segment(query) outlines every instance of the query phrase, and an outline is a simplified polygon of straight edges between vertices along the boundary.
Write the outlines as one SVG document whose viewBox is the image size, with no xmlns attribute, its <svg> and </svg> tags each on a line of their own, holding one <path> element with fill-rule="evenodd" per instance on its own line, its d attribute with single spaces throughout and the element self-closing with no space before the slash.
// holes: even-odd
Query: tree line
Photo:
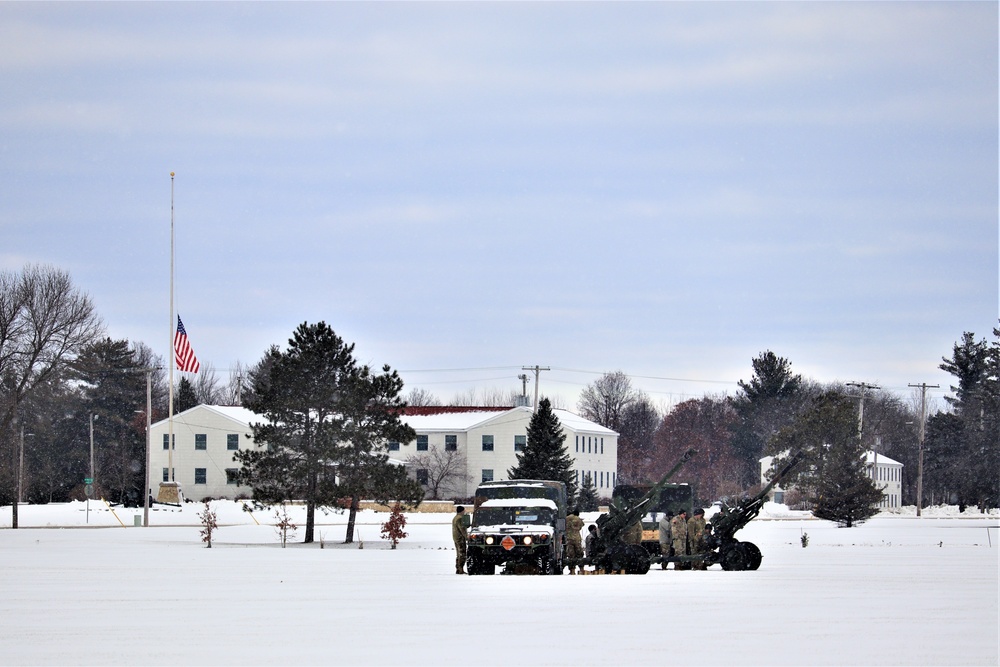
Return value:
<svg viewBox="0 0 1000 667">
<path fill-rule="evenodd" d="M 619 480 L 631 483 L 648 483 L 658 479 L 689 446 L 699 450 L 699 455 L 686 465 L 684 477 L 693 484 L 701 504 L 753 490 L 760 483 L 760 458 L 774 456 L 773 470 L 782 464 L 790 452 L 805 449 L 807 457 L 787 481 L 797 489 L 790 501 L 815 510 L 831 498 L 831 485 L 845 486 L 850 479 L 841 477 L 851 467 L 854 479 L 869 475 L 858 461 L 866 449 L 902 462 L 902 503 L 916 505 L 922 407 L 918 398 L 908 401 L 886 390 L 810 381 L 793 372 L 791 362 L 767 349 L 752 360 L 752 377 L 738 383 L 739 391 L 733 396 L 706 396 L 681 402 L 666 414 L 660 414 L 647 394 L 633 388 L 623 371 L 606 374 L 583 390 L 577 408 L 581 414 L 619 433 Z M 939 366 L 956 378 L 945 410 L 938 410 L 926 420 L 921 505 L 947 503 L 984 509 L 1000 507 L 1000 381 L 1000 329 L 994 329 L 992 342 L 967 332 Z"/>
</svg>

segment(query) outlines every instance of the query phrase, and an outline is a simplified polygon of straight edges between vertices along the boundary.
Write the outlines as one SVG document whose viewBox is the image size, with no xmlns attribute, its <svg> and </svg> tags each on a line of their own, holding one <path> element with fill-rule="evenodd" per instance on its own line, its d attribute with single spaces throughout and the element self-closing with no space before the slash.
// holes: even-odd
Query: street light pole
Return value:
<svg viewBox="0 0 1000 667">
<path fill-rule="evenodd" d="M 144 485 L 143 491 L 144 497 L 143 527 L 149 527 L 149 521 L 150 495 L 151 489 L 149 486 L 150 482 L 150 456 L 151 458 L 150 445 L 151 413 L 151 379 L 152 369 L 146 369 L 146 441 L 145 462 Z"/>
</svg>

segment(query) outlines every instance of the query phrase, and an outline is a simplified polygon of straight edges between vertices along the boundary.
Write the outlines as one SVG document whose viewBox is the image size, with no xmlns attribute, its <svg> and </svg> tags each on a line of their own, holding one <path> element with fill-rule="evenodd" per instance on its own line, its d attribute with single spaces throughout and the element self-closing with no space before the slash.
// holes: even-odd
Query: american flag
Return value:
<svg viewBox="0 0 1000 667">
<path fill-rule="evenodd" d="M 175 359 L 178 370 L 185 372 L 198 373 L 200 365 L 190 345 L 186 331 L 180 317 L 178 315 L 177 329 L 174 338 Z"/>
</svg>

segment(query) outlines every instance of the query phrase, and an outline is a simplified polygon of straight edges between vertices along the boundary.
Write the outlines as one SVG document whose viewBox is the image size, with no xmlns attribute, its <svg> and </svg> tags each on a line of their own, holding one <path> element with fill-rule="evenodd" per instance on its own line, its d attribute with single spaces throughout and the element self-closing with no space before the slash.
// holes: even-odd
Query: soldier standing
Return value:
<svg viewBox="0 0 1000 667">
<path fill-rule="evenodd" d="M 599 549 L 599 542 L 598 529 L 596 524 L 591 524 L 588 528 L 588 535 L 585 542 L 585 554 L 587 558 L 595 558 Z"/>
<path fill-rule="evenodd" d="M 671 526 L 672 512 L 667 511 L 660 519 L 658 523 L 658 536 L 661 559 L 661 569 L 667 569 L 667 562 L 665 559 L 669 558 L 671 554 Z"/>
<path fill-rule="evenodd" d="M 456 574 L 465 574 L 464 567 L 466 559 L 467 549 L 467 529 L 471 522 L 469 516 L 465 515 L 465 510 L 464 506 L 456 506 L 456 514 L 452 521 L 452 534 L 456 552 Z"/>
<path fill-rule="evenodd" d="M 643 534 L 641 519 L 637 519 L 636 521 L 628 526 L 624 532 L 621 539 L 625 544 L 634 545 L 641 545 Z"/>
<path fill-rule="evenodd" d="M 694 516 L 688 520 L 688 541 L 692 555 L 696 555 L 703 554 L 705 550 L 705 538 L 704 540 L 706 522 L 704 516 L 705 512 L 703 508 L 699 508 L 694 511 Z M 707 566 L 704 560 L 697 560 L 692 563 L 692 569 L 699 570 L 706 570 Z"/>
<path fill-rule="evenodd" d="M 671 522 L 671 531 L 674 556 L 683 556 L 687 554 L 688 539 L 687 533 L 688 527 L 686 510 L 681 509 Z M 689 563 L 675 562 L 675 570 L 690 569 Z"/>
<path fill-rule="evenodd" d="M 566 520 L 566 546 L 564 559 L 569 562 L 569 575 L 575 575 L 578 564 L 573 561 L 583 558 L 582 538 L 581 533 L 584 523 L 579 516 L 579 511 L 575 509 L 569 515 Z M 582 565 L 579 565 L 581 573 L 583 570 Z"/>
</svg>

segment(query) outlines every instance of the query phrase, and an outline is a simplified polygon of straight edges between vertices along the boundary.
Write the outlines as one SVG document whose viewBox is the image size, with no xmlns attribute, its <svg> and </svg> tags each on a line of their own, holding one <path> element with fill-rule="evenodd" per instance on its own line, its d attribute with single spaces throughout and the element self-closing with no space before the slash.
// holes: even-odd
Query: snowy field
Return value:
<svg viewBox="0 0 1000 667">
<path fill-rule="evenodd" d="M 998 515 L 961 517 L 950 511 L 925 510 L 925 516 L 880 516 L 852 530 L 781 511 L 760 517 L 738 535 L 761 546 L 764 562 L 756 572 L 651 570 L 646 576 L 479 577 L 455 576 L 448 514 L 410 514 L 409 535 L 395 551 L 378 534 L 387 515 L 364 511 L 359 518 L 364 549 L 343 543 L 347 515 L 318 515 L 324 546 L 294 543 L 282 550 L 269 512 L 245 513 L 236 502 L 215 502 L 221 527 L 210 550 L 200 541 L 199 504 L 150 511 L 151 528 L 133 527 L 138 510 L 114 510 L 92 500 L 88 517 L 84 503 L 20 507 L 20 530 L 0 530 L 3 565 L 0 575 L 0 663 L 7 665 L 255 665 L 259 664 L 426 665 L 998 665 Z M 0 508 L 0 526 L 10 526 L 10 507 Z M 292 517 L 304 524 L 303 509 L 296 507 Z"/>
</svg>

